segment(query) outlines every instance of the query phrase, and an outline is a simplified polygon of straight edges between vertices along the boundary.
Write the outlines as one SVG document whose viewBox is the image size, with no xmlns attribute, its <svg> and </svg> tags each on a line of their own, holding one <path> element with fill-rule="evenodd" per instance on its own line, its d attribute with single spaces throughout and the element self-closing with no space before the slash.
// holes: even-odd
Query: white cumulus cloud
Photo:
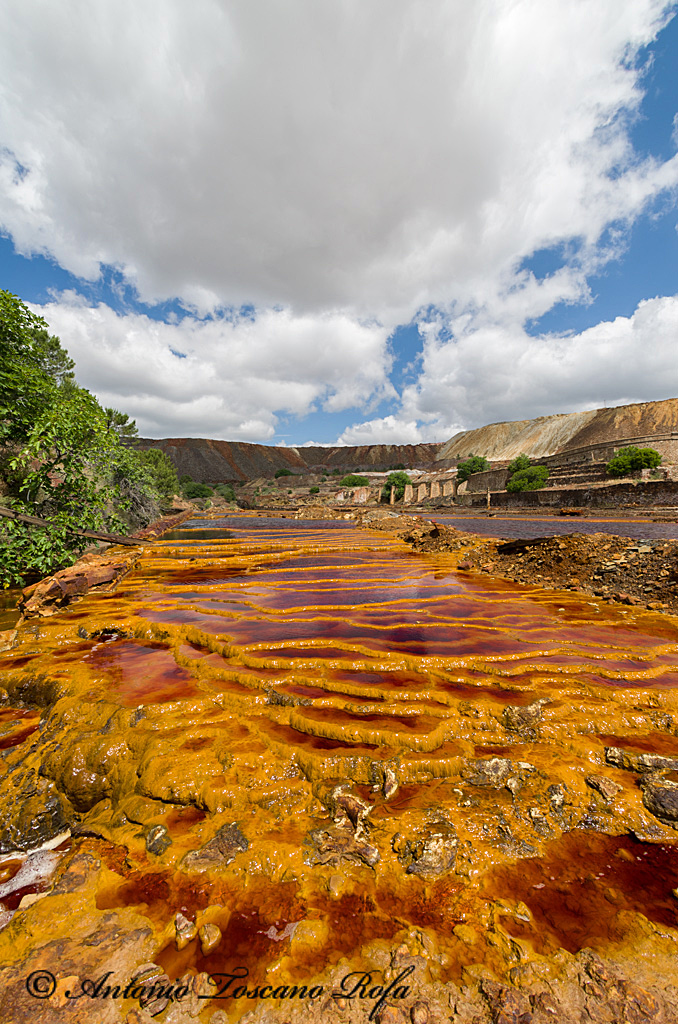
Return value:
<svg viewBox="0 0 678 1024">
<path fill-rule="evenodd" d="M 614 253 L 605 229 L 631 224 L 655 197 L 678 184 L 678 159 L 640 158 L 631 146 L 629 128 L 644 93 L 637 53 L 654 38 L 673 8 L 669 0 L 228 0 L 91 0 L 6 0 L 0 41 L 0 225 L 23 254 L 43 253 L 80 278 L 96 280 L 103 264 L 115 267 L 146 303 L 178 298 L 195 316 L 164 326 L 140 314 L 81 308 L 69 297 L 54 300 L 48 315 L 79 363 L 80 376 L 105 400 L 124 405 L 151 432 L 200 433 L 260 440 L 273 436 L 276 412 L 299 417 L 318 407 L 334 412 L 358 406 L 364 422 L 347 437 L 392 436 L 406 423 L 419 438 L 479 416 L 510 353 L 535 357 L 544 391 L 544 406 L 566 397 L 561 377 L 548 375 L 554 359 L 573 380 L 576 339 L 527 341 L 521 326 L 559 303 L 587 300 L 587 277 Z M 456 340 L 450 344 L 428 338 L 421 380 L 404 394 L 401 412 L 369 421 L 369 404 L 388 392 L 386 333 L 432 306 L 449 319 Z M 519 266 L 539 248 L 562 245 L 570 252 L 564 267 L 541 282 Z M 497 394 L 498 406 L 520 416 L 521 385 L 515 384 Z M 253 305 L 253 318 L 202 320 L 204 314 Z M 626 349 L 621 339 L 608 345 L 608 378 Z M 166 355 L 171 347 L 187 353 L 185 360 Z M 588 388 L 567 398 L 587 401 Z"/>
<path fill-rule="evenodd" d="M 391 364 L 384 327 L 360 324 L 343 314 L 292 315 L 288 310 L 262 312 L 256 319 L 245 316 L 199 320 L 189 317 L 171 325 L 137 313 L 118 314 L 104 304 L 90 308 L 76 294 L 63 293 L 56 301 L 33 309 L 46 319 L 52 331 L 59 336 L 76 364 L 78 382 L 95 393 L 103 404 L 122 409 L 135 418 L 143 436 L 196 436 L 262 442 L 274 436 L 278 413 L 302 417 L 314 409 L 335 411 L 363 405 L 393 391 L 386 378 Z"/>
</svg>

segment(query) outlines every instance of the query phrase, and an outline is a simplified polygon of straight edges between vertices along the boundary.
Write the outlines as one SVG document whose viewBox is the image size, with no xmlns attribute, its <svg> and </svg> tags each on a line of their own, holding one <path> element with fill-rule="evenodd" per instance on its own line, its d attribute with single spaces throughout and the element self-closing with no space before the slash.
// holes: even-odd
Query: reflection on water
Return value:
<svg viewBox="0 0 678 1024">
<path fill-rule="evenodd" d="M 21 593 L 21 589 L 0 589 L 0 631 L 12 629 L 18 620 L 19 616 L 17 606 Z"/>
<path fill-rule="evenodd" d="M 513 516 L 503 517 L 499 514 L 492 517 L 457 516 L 433 512 L 429 518 L 439 523 L 483 536 L 516 539 L 525 539 L 577 533 L 585 534 L 604 533 L 640 540 L 678 539 L 678 522 L 667 523 L 624 521 L 609 519 L 566 517 L 557 519 L 552 517 L 546 518 L 531 517 L 522 519 Z"/>
</svg>

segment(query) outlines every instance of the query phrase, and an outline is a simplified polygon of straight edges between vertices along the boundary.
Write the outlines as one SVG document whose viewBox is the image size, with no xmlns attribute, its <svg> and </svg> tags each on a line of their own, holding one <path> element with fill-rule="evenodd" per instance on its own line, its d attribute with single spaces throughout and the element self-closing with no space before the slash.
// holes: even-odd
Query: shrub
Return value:
<svg viewBox="0 0 678 1024">
<path fill-rule="evenodd" d="M 619 450 L 606 466 L 606 472 L 613 477 L 623 477 L 645 468 L 655 468 L 661 464 L 662 457 L 657 451 L 651 448 L 639 448 L 635 446 L 629 446 Z"/>
<path fill-rule="evenodd" d="M 180 485 L 174 466 L 167 454 L 158 448 L 151 448 L 136 451 L 136 455 L 141 464 L 145 469 L 151 482 L 161 499 L 170 500 L 178 492 Z"/>
<path fill-rule="evenodd" d="M 545 486 L 549 476 L 549 470 L 544 466 L 531 466 L 515 473 L 507 483 L 507 490 L 511 492 L 516 492 L 540 489 Z"/>
<path fill-rule="evenodd" d="M 310 494 L 315 494 L 319 493 L 320 489 L 318 486 L 315 486 L 310 488 Z"/>
<path fill-rule="evenodd" d="M 384 486 L 381 493 L 381 501 L 390 501 L 391 488 L 395 487 L 395 500 L 401 500 L 404 495 L 405 486 L 411 484 L 411 480 L 407 473 L 400 471 L 395 471 L 390 473 Z"/>
<path fill-rule="evenodd" d="M 507 468 L 510 475 L 512 475 L 522 470 L 530 468 L 531 464 L 530 458 L 526 454 L 521 454 L 510 462 Z"/>
<path fill-rule="evenodd" d="M 459 463 L 457 467 L 457 478 L 459 482 L 465 481 L 473 474 L 489 470 L 490 466 L 489 462 L 483 457 L 470 455 L 468 459 L 464 462 Z"/>
<path fill-rule="evenodd" d="M 369 480 L 365 477 L 354 474 L 349 474 L 341 478 L 340 485 L 344 487 L 361 487 L 369 485 Z"/>
<path fill-rule="evenodd" d="M 276 471 L 274 475 L 275 478 L 280 478 L 286 476 L 293 476 L 294 474 L 290 469 L 286 468 L 281 468 Z"/>
<path fill-rule="evenodd" d="M 191 481 L 184 485 L 183 492 L 184 497 L 188 499 L 212 497 L 214 490 L 206 484 L 193 481 Z"/>
<path fill-rule="evenodd" d="M 232 484 L 217 484 L 214 489 L 215 493 L 222 497 L 224 500 L 234 502 L 236 501 L 236 496 Z"/>
</svg>

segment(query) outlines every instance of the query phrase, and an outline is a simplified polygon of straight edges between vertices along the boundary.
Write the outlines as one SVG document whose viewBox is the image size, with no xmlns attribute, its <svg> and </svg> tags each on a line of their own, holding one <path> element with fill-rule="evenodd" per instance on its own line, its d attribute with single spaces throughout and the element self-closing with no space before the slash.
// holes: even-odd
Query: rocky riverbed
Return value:
<svg viewBox="0 0 678 1024">
<path fill-rule="evenodd" d="M 473 1024 L 678 1020 L 678 622 L 668 609 L 650 610 L 500 577 L 498 544 L 377 510 L 317 518 L 306 521 L 241 514 L 222 520 L 193 520 L 139 549 L 136 563 L 110 585 L 24 622 L 1 657 L 0 917 L 1 1019 L 11 1021 L 168 1021 L 361 1021 Z"/>
</svg>

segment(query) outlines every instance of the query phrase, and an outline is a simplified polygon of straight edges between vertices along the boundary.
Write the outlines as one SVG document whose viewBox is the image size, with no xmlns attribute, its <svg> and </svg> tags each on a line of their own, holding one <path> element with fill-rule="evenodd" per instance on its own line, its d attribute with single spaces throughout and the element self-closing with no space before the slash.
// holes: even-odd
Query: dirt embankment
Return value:
<svg viewBox="0 0 678 1024">
<path fill-rule="evenodd" d="M 523 583 L 558 589 L 574 589 L 618 603 L 646 606 L 651 609 L 678 612 L 678 541 L 639 541 L 602 533 L 586 535 L 574 534 L 505 542 L 480 538 L 455 529 L 420 520 L 414 528 L 408 523 L 399 535 L 416 550 L 464 552 L 457 566 L 463 570 L 481 571 Z"/>
<path fill-rule="evenodd" d="M 655 402 L 637 403 L 615 407 L 563 414 L 554 414 L 527 420 L 499 422 L 456 434 L 440 448 L 440 459 L 467 458 L 471 452 L 494 461 L 511 459 L 522 453 L 538 458 L 595 444 L 613 443 L 629 439 L 670 434 L 674 431 L 678 412 L 678 399 L 673 398 Z"/>
</svg>

